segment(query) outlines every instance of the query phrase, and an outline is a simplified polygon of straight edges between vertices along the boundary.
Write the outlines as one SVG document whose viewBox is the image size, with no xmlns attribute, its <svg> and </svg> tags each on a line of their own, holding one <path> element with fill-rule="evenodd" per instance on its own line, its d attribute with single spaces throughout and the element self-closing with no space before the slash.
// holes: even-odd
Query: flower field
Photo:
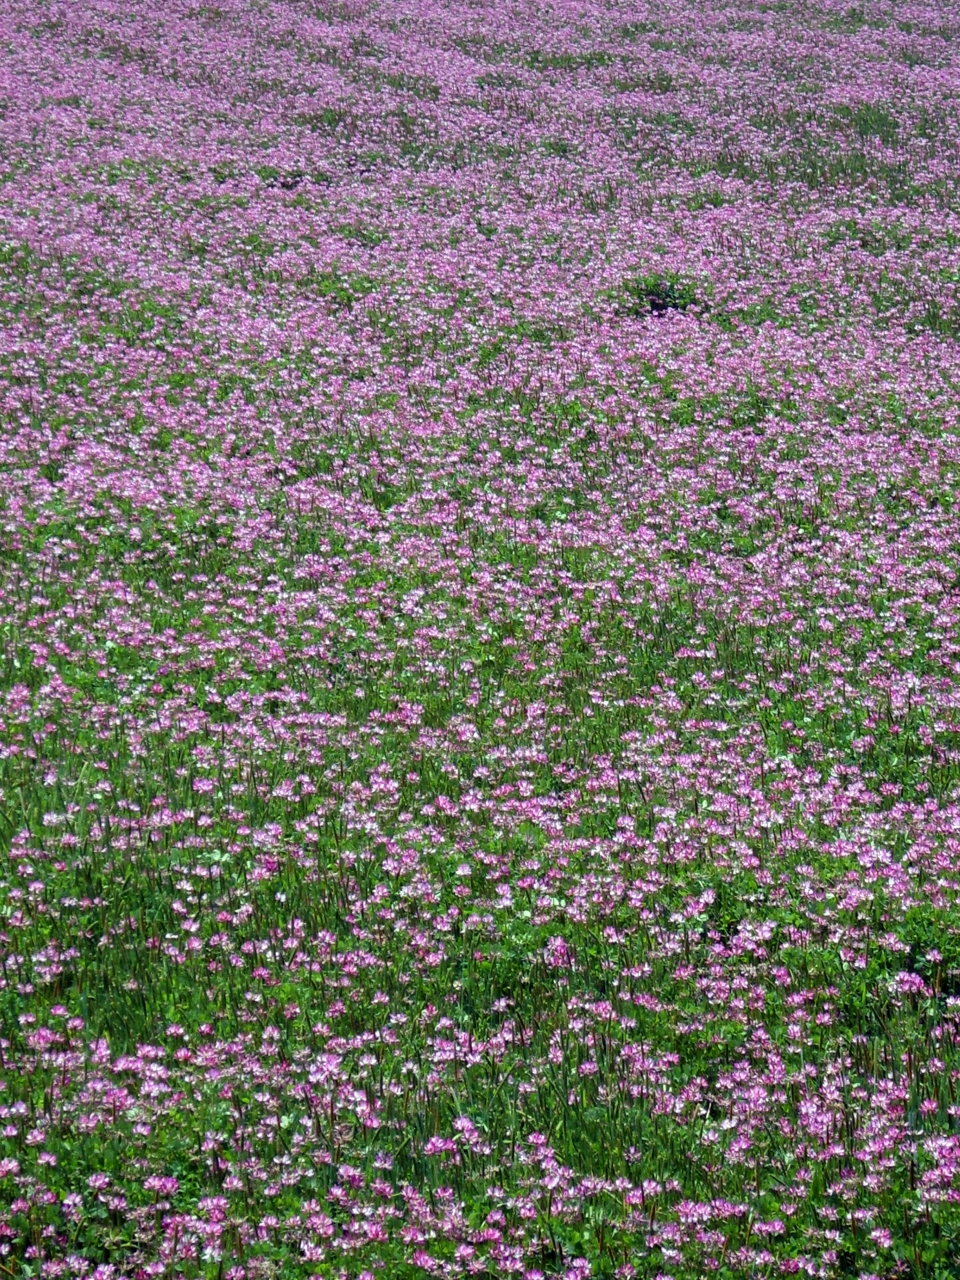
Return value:
<svg viewBox="0 0 960 1280">
<path fill-rule="evenodd" d="M 0 1279 L 438 1280 L 695 1280 L 797 1276 L 958 1280 L 960 1259 L 960 9 L 941 0 L 157 0 L 0 0 Z"/>
</svg>

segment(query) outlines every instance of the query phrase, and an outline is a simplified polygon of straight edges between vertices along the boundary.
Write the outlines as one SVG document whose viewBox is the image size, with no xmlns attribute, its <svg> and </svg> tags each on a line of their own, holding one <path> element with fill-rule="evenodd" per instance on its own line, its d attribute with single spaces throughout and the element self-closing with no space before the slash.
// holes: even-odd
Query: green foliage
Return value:
<svg viewBox="0 0 960 1280">
<path fill-rule="evenodd" d="M 632 278 L 624 282 L 617 296 L 618 308 L 622 314 L 637 318 L 662 315 L 670 311 L 686 311 L 698 302 L 697 285 L 675 273 L 669 272 L 664 274 L 653 273 Z"/>
</svg>

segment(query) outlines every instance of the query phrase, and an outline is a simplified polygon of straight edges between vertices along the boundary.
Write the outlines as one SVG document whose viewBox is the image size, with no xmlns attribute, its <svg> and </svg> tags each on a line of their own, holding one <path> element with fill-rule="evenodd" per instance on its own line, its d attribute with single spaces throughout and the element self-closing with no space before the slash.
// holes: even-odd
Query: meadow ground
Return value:
<svg viewBox="0 0 960 1280">
<path fill-rule="evenodd" d="M 0 0 L 0 1277 L 332 1280 L 843 1277 L 941 1280 L 960 1273 L 960 14 L 948 0 L 515 0 Z"/>
</svg>

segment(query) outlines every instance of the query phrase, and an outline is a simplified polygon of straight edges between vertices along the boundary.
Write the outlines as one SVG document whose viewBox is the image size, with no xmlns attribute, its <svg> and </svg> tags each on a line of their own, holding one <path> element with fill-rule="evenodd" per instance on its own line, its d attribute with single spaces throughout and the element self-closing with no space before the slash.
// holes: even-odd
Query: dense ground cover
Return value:
<svg viewBox="0 0 960 1280">
<path fill-rule="evenodd" d="M 951 2 L 504 2 L 3 0 L 0 10 L 0 1275 L 130 1277 L 564 1277 L 957 1276 L 960 1272 L 960 353 L 960 16 Z"/>
</svg>

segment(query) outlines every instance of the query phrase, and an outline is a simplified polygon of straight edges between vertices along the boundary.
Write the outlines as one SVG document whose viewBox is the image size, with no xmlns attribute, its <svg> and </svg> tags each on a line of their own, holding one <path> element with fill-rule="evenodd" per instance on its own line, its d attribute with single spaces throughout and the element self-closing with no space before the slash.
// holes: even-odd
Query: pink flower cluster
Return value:
<svg viewBox="0 0 960 1280">
<path fill-rule="evenodd" d="M 960 195 L 960 13 L 944 0 L 557 1 L 167 0 L 0 0 L 0 1275 L 33 1277 L 376 1280 L 392 1278 L 948 1277 L 960 1240 Z"/>
</svg>

